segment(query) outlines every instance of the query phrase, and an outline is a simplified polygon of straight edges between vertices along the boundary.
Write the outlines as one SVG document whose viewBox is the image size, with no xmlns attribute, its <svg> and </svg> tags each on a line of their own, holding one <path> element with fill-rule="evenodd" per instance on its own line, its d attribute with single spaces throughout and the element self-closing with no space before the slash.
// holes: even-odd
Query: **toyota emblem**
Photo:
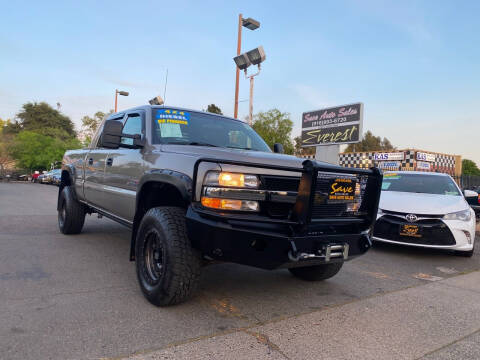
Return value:
<svg viewBox="0 0 480 360">
<path fill-rule="evenodd" d="M 409 214 L 405 216 L 406 220 L 410 222 L 415 222 L 419 219 L 418 218 L 415 214 Z"/>
</svg>

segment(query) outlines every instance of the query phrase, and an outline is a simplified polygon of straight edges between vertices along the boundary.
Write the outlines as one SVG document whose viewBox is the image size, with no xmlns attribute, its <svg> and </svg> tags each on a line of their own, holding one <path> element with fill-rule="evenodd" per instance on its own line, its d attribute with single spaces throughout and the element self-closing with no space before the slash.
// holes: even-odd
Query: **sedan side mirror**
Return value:
<svg viewBox="0 0 480 360">
<path fill-rule="evenodd" d="M 284 149 L 282 144 L 278 143 L 275 143 L 273 149 L 274 147 L 274 153 L 278 153 L 282 154 L 284 153 Z"/>
<path fill-rule="evenodd" d="M 112 120 L 105 121 L 100 141 L 101 147 L 116 149 L 120 147 L 121 141 L 123 125 L 120 121 Z"/>
<path fill-rule="evenodd" d="M 478 193 L 474 191 L 470 190 L 465 190 L 463 191 L 464 195 L 465 198 L 469 198 L 478 197 Z"/>
</svg>

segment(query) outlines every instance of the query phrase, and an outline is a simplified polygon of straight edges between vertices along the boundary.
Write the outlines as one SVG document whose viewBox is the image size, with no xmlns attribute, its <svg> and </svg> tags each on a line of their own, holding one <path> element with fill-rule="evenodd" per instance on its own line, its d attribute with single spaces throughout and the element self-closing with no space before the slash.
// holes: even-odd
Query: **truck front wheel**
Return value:
<svg viewBox="0 0 480 360">
<path fill-rule="evenodd" d="M 184 301 L 189 298 L 196 289 L 200 275 L 201 261 L 200 255 L 192 248 L 187 235 L 185 220 L 185 212 L 182 208 L 172 207 L 159 207 L 148 210 L 141 222 L 137 233 L 135 251 L 137 277 L 142 291 L 147 300 L 157 306 L 164 306 L 176 304 Z"/>
<path fill-rule="evenodd" d="M 58 222 L 60 231 L 64 234 L 75 234 L 80 233 L 83 227 L 86 213 L 84 205 L 76 200 L 74 196 L 73 189 L 71 186 L 65 186 L 62 190 L 59 196 Z"/>
<path fill-rule="evenodd" d="M 343 266 L 343 262 L 338 262 L 336 263 L 324 264 L 312 266 L 290 268 L 288 269 L 292 275 L 303 280 L 312 281 L 319 281 L 328 279 L 332 277 L 338 273 Z"/>
</svg>

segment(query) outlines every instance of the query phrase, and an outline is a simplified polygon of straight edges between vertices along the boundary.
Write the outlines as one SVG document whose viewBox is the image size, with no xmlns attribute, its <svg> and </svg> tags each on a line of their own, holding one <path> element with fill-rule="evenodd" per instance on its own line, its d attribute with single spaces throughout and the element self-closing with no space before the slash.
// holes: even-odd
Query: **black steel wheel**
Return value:
<svg viewBox="0 0 480 360">
<path fill-rule="evenodd" d="M 173 207 L 157 207 L 149 210 L 144 216 L 141 222 L 136 236 L 135 255 L 137 276 L 141 290 L 148 301 L 157 306 L 166 306 L 180 303 L 188 299 L 194 292 L 197 286 L 200 274 L 201 260 L 200 254 L 192 248 L 186 232 L 185 215 L 184 209 Z"/>
</svg>

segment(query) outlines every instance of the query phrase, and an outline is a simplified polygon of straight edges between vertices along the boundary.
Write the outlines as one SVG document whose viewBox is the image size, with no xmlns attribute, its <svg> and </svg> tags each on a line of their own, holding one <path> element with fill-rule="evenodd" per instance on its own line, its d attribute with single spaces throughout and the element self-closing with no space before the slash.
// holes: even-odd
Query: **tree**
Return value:
<svg viewBox="0 0 480 360">
<path fill-rule="evenodd" d="M 387 138 L 380 139 L 381 137 L 373 135 L 371 131 L 367 131 L 360 142 L 355 144 L 349 144 L 344 152 L 360 152 L 381 151 L 385 151 L 396 150 Z"/>
<path fill-rule="evenodd" d="M 294 146 L 291 139 L 291 135 L 293 124 L 289 113 L 283 113 L 277 109 L 272 109 L 266 112 L 258 112 L 254 117 L 253 129 L 262 137 L 272 150 L 274 143 L 281 143 L 283 146 L 286 154 L 294 154 Z"/>
<path fill-rule="evenodd" d="M 91 117 L 87 115 L 82 118 L 82 128 L 80 134 L 82 141 L 84 145 L 89 145 L 99 126 L 105 117 L 109 115 L 115 111 L 111 110 L 108 114 L 101 111 L 98 111 Z"/>
<path fill-rule="evenodd" d="M 81 147 L 79 140 L 75 138 L 71 138 L 65 141 L 61 139 L 31 131 L 25 130 L 19 133 L 14 140 L 10 152 L 13 158 L 15 158 L 18 166 L 31 170 L 38 169 L 48 169 L 51 163 L 62 160 L 63 155 L 66 150 Z"/>
<path fill-rule="evenodd" d="M 298 136 L 294 138 L 295 147 L 294 154 L 297 155 L 313 155 L 316 153 L 316 149 L 314 146 L 306 147 L 302 147 L 301 138 L 301 136 Z"/>
<path fill-rule="evenodd" d="M 21 111 L 16 116 L 19 120 L 10 127 L 13 133 L 18 133 L 21 131 L 35 131 L 47 135 L 51 132 L 54 137 L 60 137 L 64 140 L 75 137 L 76 133 L 74 129 L 74 125 L 70 118 L 64 115 L 50 106 L 50 105 L 44 102 L 38 103 L 29 102 L 23 105 Z"/>
<path fill-rule="evenodd" d="M 3 175 L 6 168 L 8 166 L 14 163 L 14 159 L 11 157 L 10 152 L 12 141 L 13 136 L 11 135 L 2 133 L 3 127 L 4 126 L 0 126 L 0 175 Z"/>
<path fill-rule="evenodd" d="M 463 159 L 462 162 L 462 175 L 475 175 L 480 176 L 480 169 L 479 169 L 474 161 L 467 159 Z"/>
<path fill-rule="evenodd" d="M 221 109 L 214 104 L 209 104 L 207 108 L 207 112 L 213 113 L 216 114 L 223 115 Z"/>
</svg>

